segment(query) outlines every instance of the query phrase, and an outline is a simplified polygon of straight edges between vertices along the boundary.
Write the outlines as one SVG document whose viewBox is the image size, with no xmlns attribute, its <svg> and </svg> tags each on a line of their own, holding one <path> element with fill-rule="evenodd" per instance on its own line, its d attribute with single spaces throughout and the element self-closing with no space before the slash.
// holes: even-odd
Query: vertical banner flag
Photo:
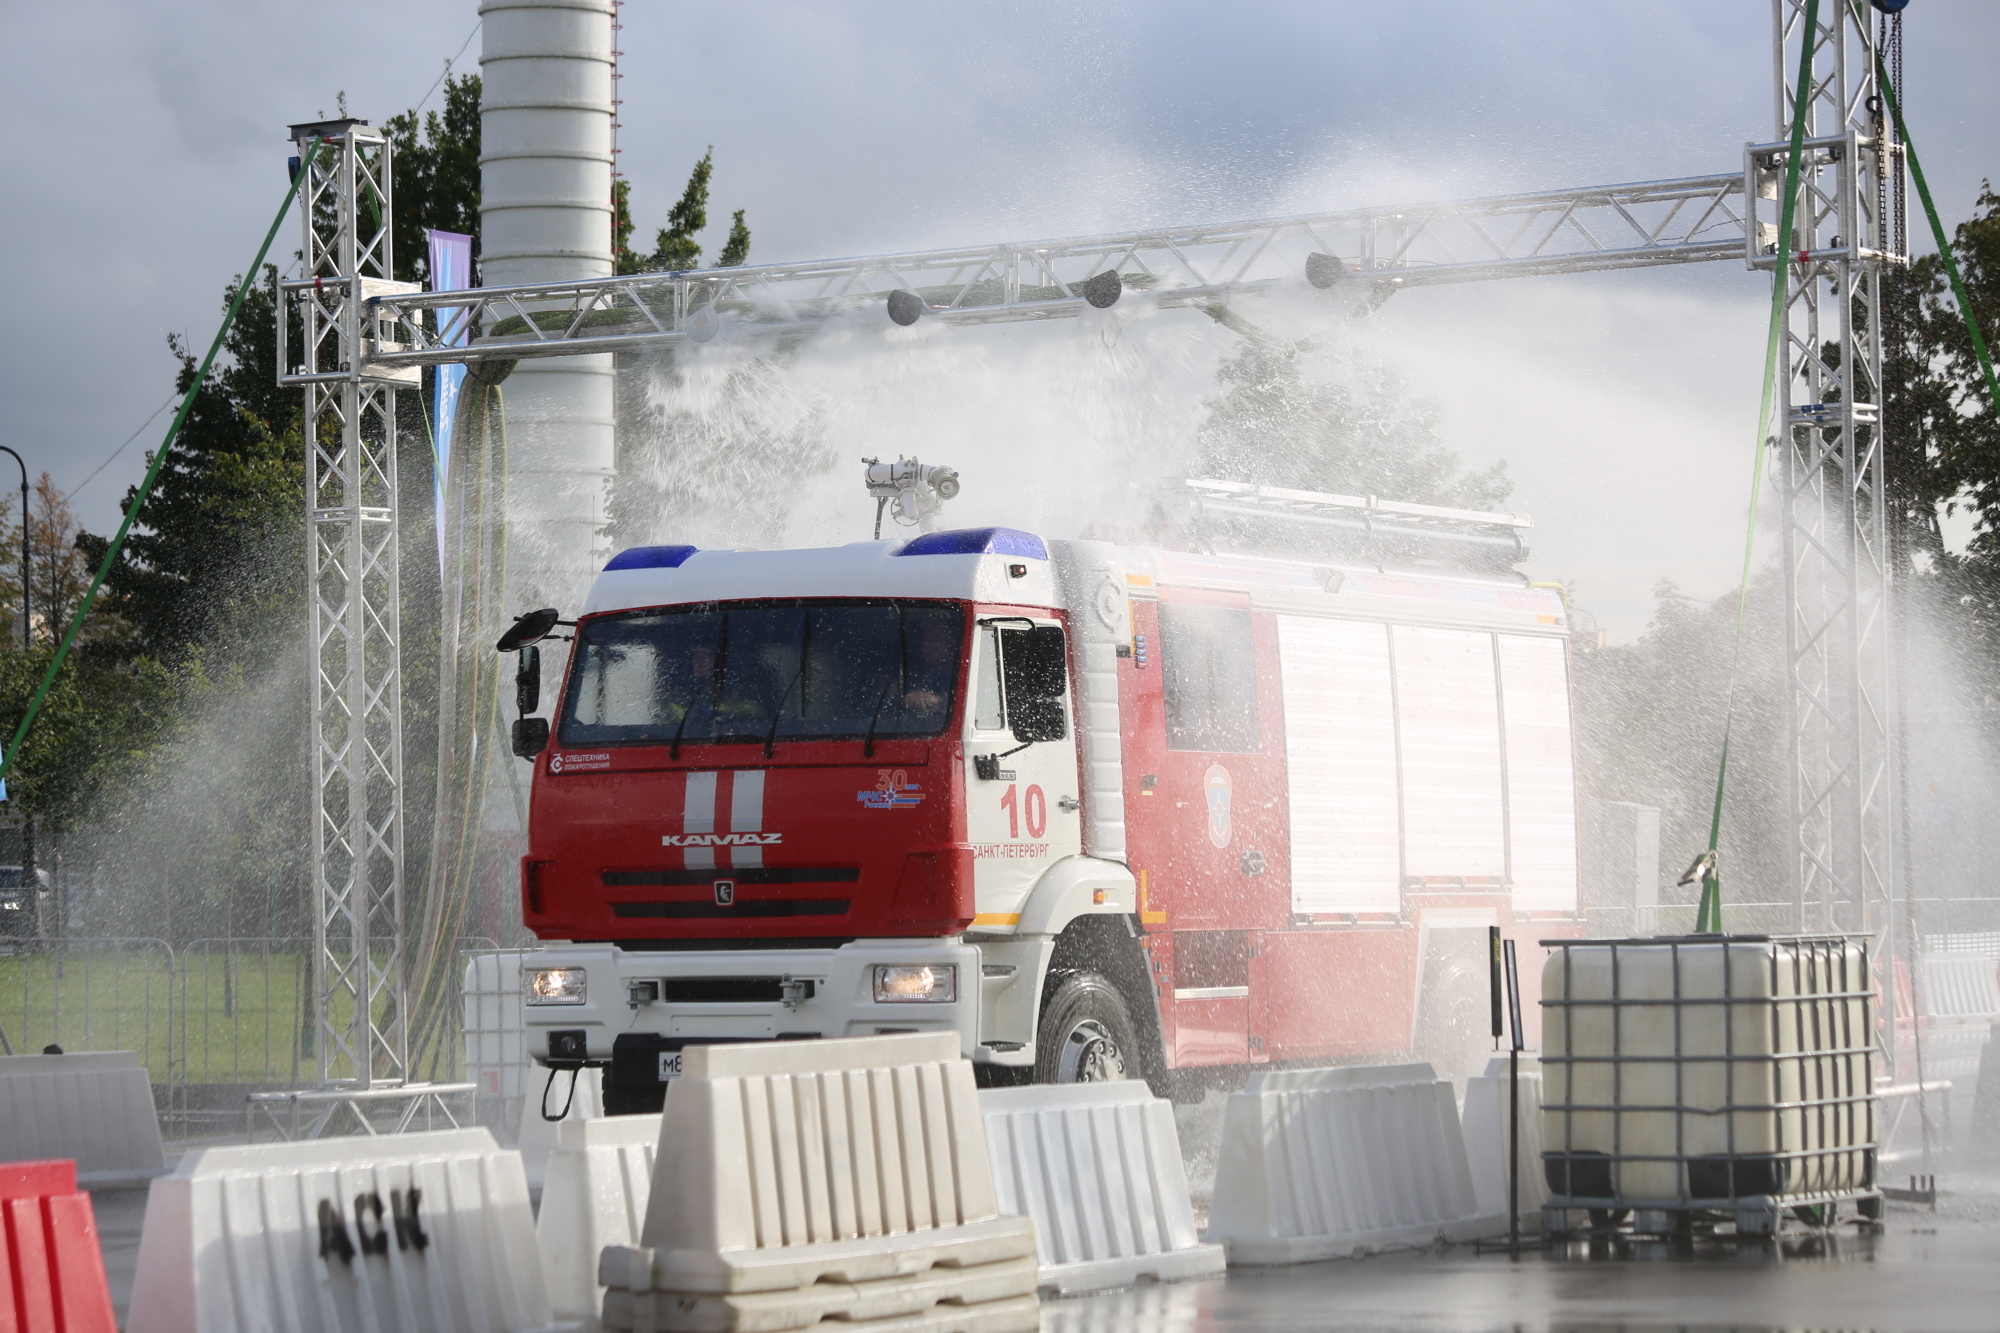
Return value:
<svg viewBox="0 0 2000 1333">
<path fill-rule="evenodd" d="M 434 451 L 434 498 L 441 573 L 445 570 L 445 488 L 457 398 L 467 370 L 463 364 L 443 364 L 434 368 L 435 399 L 433 447 Z M 471 285 L 471 236 L 427 229 L 430 290 L 435 291 L 463 290 Z M 449 345 L 466 345 L 469 330 L 463 327 L 451 332 L 451 322 L 461 314 L 460 308 L 438 308 L 434 313 L 438 329 L 450 333 L 445 340 Z"/>
</svg>

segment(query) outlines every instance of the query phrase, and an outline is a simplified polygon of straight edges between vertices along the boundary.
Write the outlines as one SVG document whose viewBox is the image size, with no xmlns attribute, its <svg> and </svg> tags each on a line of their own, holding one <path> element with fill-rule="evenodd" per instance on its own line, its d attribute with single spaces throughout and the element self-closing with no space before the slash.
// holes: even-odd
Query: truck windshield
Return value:
<svg viewBox="0 0 2000 1333">
<path fill-rule="evenodd" d="M 829 599 L 691 606 L 589 620 L 578 632 L 577 659 L 559 733 L 563 746 L 633 743 L 652 744 L 932 736 L 950 720 L 965 631 L 962 608 L 935 602 Z"/>
</svg>

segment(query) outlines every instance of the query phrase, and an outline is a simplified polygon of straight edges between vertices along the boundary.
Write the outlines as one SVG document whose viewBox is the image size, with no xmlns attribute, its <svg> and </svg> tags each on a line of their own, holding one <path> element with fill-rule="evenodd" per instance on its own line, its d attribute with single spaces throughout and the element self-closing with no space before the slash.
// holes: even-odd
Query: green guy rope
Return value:
<svg viewBox="0 0 2000 1333">
<path fill-rule="evenodd" d="M 1938 254 L 1946 270 L 1950 285 L 1984 376 L 1995 413 L 2000 415 L 2000 382 L 1963 283 L 1956 259 L 1928 189 L 1914 146 L 1903 119 L 1900 102 L 1878 50 L 1876 60 L 1878 82 L 1894 121 L 1898 136 L 1906 151 L 1912 176 L 1934 236 Z"/>
<path fill-rule="evenodd" d="M 91 607 L 118 558 L 132 526 L 151 493 L 169 453 L 256 278 L 285 217 L 300 192 L 315 159 L 320 141 L 315 140 L 308 148 L 286 196 L 238 289 L 187 393 L 147 471 L 130 508 L 126 512 L 70 622 L 69 627 L 0 761 L 0 800 L 5 798 L 5 780 L 72 648 Z"/>
<path fill-rule="evenodd" d="M 1680 881 L 1683 885 L 1699 881 L 1702 887 L 1695 928 L 1697 934 L 1722 933 L 1718 847 L 1743 637 L 1761 493 L 1772 426 L 1771 419 L 1780 345 L 1783 337 L 1794 217 L 1803 148 L 1805 110 L 1812 83 L 1812 57 L 1817 31 L 1818 0 L 1808 0 L 1799 69 L 1796 80 L 1788 163 L 1782 200 L 1761 399 L 1753 459 L 1753 476 L 1723 736 L 1708 844 Z"/>
</svg>

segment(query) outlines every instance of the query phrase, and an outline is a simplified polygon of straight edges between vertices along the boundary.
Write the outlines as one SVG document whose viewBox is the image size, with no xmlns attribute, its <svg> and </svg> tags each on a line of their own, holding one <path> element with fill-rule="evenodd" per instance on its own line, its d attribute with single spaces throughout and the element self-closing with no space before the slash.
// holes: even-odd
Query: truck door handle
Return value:
<svg viewBox="0 0 2000 1333">
<path fill-rule="evenodd" d="M 1069 796 L 1058 797 L 1057 803 L 1060 811 L 1070 813 L 1080 811 L 1082 803 L 1079 799 Z"/>
</svg>

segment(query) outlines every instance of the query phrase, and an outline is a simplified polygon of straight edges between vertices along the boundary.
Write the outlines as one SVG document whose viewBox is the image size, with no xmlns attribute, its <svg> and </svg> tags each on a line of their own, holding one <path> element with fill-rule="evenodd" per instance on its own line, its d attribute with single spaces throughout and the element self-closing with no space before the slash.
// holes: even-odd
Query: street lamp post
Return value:
<svg viewBox="0 0 2000 1333">
<path fill-rule="evenodd" d="M 21 592 L 23 604 L 23 653 L 29 653 L 32 645 L 30 539 L 30 487 L 25 462 L 17 452 L 9 447 L 0 444 L 0 451 L 14 458 L 21 472 L 22 529 L 21 540 Z M 23 888 L 36 913 L 38 932 L 47 930 L 47 923 L 40 920 L 40 888 L 36 876 L 34 826 L 31 814 L 24 813 L 22 823 L 21 879 Z"/>
<path fill-rule="evenodd" d="M 23 646 L 25 652 L 31 645 L 31 597 L 29 524 L 30 520 L 30 489 L 26 465 L 20 455 L 10 447 L 0 445 L 0 451 L 14 458 L 21 471 L 22 529 L 21 569 L 23 608 Z"/>
</svg>

